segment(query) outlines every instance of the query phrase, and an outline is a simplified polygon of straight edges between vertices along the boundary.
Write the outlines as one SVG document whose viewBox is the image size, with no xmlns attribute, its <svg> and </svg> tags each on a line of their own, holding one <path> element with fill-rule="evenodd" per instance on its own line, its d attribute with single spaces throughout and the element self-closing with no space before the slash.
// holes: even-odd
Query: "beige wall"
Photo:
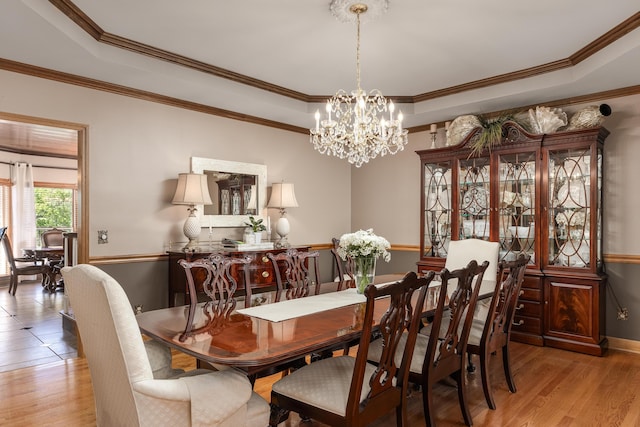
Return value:
<svg viewBox="0 0 640 427">
<path fill-rule="evenodd" d="M 0 70 L 0 111 L 88 125 L 88 141 L 90 204 L 89 214 L 90 257 L 161 253 L 169 241 L 184 240 L 181 228 L 186 216 L 186 207 L 170 205 L 178 173 L 189 171 L 191 156 L 267 164 L 268 184 L 284 180 L 294 183 L 300 208 L 289 209 L 288 217 L 291 224 L 290 240 L 293 244 L 330 242 L 330 237 L 348 231 L 350 226 L 350 168 L 344 161 L 316 154 L 305 135 L 236 121 L 9 72 Z M 97 230 L 109 230 L 109 244 L 97 245 Z M 273 222 L 280 216 L 276 210 L 268 210 Z M 238 231 L 222 229 L 215 232 L 220 236 Z M 208 230 L 203 229 L 203 237 L 207 238 Z"/>
</svg>

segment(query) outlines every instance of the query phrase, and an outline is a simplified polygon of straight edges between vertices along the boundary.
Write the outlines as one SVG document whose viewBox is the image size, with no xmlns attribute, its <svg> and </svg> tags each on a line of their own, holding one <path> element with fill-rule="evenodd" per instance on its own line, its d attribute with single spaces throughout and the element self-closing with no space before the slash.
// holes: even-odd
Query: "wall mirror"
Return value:
<svg viewBox="0 0 640 427">
<path fill-rule="evenodd" d="M 201 227 L 243 227 L 249 216 L 260 216 L 266 205 L 267 171 L 265 165 L 228 161 L 197 157 L 191 157 L 191 172 L 205 174 L 207 178 L 209 191 L 213 204 L 197 207 L 201 213 Z"/>
</svg>

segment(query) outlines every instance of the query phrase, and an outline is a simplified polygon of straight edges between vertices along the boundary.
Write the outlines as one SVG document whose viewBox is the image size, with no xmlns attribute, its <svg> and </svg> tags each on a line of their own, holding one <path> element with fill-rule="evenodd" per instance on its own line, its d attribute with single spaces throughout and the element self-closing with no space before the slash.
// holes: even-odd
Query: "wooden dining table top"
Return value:
<svg viewBox="0 0 640 427">
<path fill-rule="evenodd" d="M 188 316 L 189 306 L 180 306 L 144 312 L 136 316 L 140 329 L 144 334 L 162 342 L 171 347 L 209 363 L 227 365 L 242 369 L 250 374 L 275 366 L 295 360 L 306 355 L 353 341 L 360 337 L 365 306 L 365 302 L 361 302 L 279 321 L 273 321 L 239 313 L 235 310 L 223 325 L 208 333 L 202 333 L 180 342 L 179 337 L 185 328 Z M 424 309 L 425 315 L 435 310 L 436 295 L 440 287 L 430 287 Z M 388 299 L 381 299 L 375 303 L 374 321 L 376 325 L 388 307 Z M 379 284 L 401 280 L 404 275 L 381 275 L 376 277 L 374 283 Z M 335 292 L 338 284 L 332 282 L 320 284 L 320 293 Z M 194 324 L 206 322 L 205 316 L 194 319 Z M 244 301 L 240 297 L 237 309 L 244 308 Z M 273 298 L 273 294 L 264 294 L 265 299 Z M 277 308 L 279 303 L 272 303 L 273 307 Z"/>
</svg>

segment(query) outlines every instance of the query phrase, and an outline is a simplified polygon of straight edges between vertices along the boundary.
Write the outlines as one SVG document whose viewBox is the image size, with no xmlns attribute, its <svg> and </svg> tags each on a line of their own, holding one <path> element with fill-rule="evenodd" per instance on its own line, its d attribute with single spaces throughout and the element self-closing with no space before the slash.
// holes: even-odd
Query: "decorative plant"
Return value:
<svg viewBox="0 0 640 427">
<path fill-rule="evenodd" d="M 490 153 L 491 149 L 501 144 L 503 134 L 502 127 L 505 122 L 510 121 L 515 121 L 515 117 L 513 113 L 509 113 L 494 117 L 490 117 L 479 115 L 477 117 L 481 125 L 481 130 L 475 137 L 472 143 L 470 157 L 477 156 L 481 154 L 486 148 Z"/>
<path fill-rule="evenodd" d="M 254 216 L 249 216 L 249 222 L 247 222 L 243 223 L 247 226 L 251 227 L 252 231 L 257 233 L 258 232 L 265 231 L 266 227 L 263 223 L 263 219 L 259 218 L 257 220 Z"/>
</svg>

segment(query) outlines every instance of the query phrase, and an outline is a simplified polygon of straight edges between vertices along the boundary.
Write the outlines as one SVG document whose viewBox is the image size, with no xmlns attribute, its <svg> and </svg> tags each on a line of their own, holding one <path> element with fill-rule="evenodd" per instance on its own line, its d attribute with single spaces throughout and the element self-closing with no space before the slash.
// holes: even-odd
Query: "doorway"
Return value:
<svg viewBox="0 0 640 427">
<path fill-rule="evenodd" d="M 78 244 L 77 257 L 78 263 L 86 263 L 88 259 L 88 191 L 87 177 L 88 173 L 87 144 L 87 126 L 80 124 L 0 112 L 0 150 L 27 155 L 43 156 L 55 159 L 65 159 L 75 158 L 77 166 L 77 198 L 76 231 L 78 235 Z"/>
</svg>

